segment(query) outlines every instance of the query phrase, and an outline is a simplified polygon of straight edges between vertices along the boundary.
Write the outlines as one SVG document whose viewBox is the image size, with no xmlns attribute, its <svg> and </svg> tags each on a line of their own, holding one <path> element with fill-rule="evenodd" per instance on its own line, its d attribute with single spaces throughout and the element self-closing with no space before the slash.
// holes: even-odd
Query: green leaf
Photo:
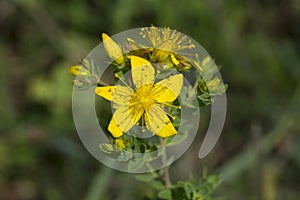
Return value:
<svg viewBox="0 0 300 200">
<path fill-rule="evenodd" d="M 172 198 L 172 194 L 170 189 L 165 189 L 163 190 L 158 193 L 158 197 L 164 199 L 170 199 L 171 200 Z"/>
<path fill-rule="evenodd" d="M 156 154 L 153 155 L 152 153 L 148 152 L 144 155 L 144 158 L 145 162 L 149 162 L 147 163 L 151 162 L 159 157 L 159 155 L 154 155 Z"/>
<path fill-rule="evenodd" d="M 144 166 L 145 161 L 143 157 L 139 158 L 134 159 L 136 160 L 130 160 L 128 166 L 128 170 L 129 172 L 133 172 L 140 168 Z"/>
<path fill-rule="evenodd" d="M 173 200 L 188 200 L 188 196 L 187 198 L 185 191 L 183 187 L 175 187 L 177 188 L 173 188 L 172 191 L 172 196 Z"/>
<path fill-rule="evenodd" d="M 133 153 L 129 151 L 124 151 L 121 153 L 122 154 L 118 156 L 117 160 L 120 161 L 127 161 L 133 157 Z"/>
<path fill-rule="evenodd" d="M 188 136 L 186 132 L 185 132 L 178 134 L 173 138 L 172 139 L 168 144 L 168 146 L 174 146 L 179 144 L 184 141 L 187 137 Z"/>
<path fill-rule="evenodd" d="M 217 174 L 209 176 L 208 181 L 210 183 L 214 185 L 218 183 L 219 179 L 219 175 Z"/>
<path fill-rule="evenodd" d="M 153 173 L 146 173 L 148 174 L 144 174 L 136 175 L 135 178 L 140 181 L 145 182 L 149 182 L 155 179 L 156 177 L 157 179 L 157 174 Z"/>
<path fill-rule="evenodd" d="M 185 191 L 188 198 L 192 198 L 192 196 L 194 189 L 193 185 L 189 182 L 186 182 L 184 186 Z"/>
<path fill-rule="evenodd" d="M 161 181 L 153 181 L 152 180 L 151 185 L 154 189 L 160 190 L 166 187 L 165 186 Z"/>
</svg>

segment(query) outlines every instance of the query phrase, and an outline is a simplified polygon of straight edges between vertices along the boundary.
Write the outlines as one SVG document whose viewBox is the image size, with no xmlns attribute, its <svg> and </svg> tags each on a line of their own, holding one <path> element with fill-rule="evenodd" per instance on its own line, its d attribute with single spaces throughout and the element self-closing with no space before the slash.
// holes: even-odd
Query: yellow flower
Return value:
<svg viewBox="0 0 300 200">
<path fill-rule="evenodd" d="M 175 65 L 179 69 L 184 71 L 190 69 L 191 65 L 187 59 L 187 58 L 192 56 L 197 57 L 186 50 L 192 49 L 196 47 L 194 43 L 185 35 L 175 30 L 171 30 L 170 28 L 158 28 L 153 26 L 148 28 L 142 28 L 140 34 L 142 37 L 150 43 L 149 47 L 144 46 L 137 43 L 133 40 L 129 38 L 126 39 L 131 45 L 134 51 L 135 50 L 143 48 L 147 48 L 152 51 L 151 60 L 152 62 L 156 62 L 163 63 L 169 65 Z M 185 58 L 182 56 L 187 56 Z"/>
<path fill-rule="evenodd" d="M 104 47 L 110 58 L 118 64 L 120 65 L 124 65 L 125 61 L 122 50 L 119 45 L 110 38 L 107 34 L 103 33 L 102 36 Z"/>
<path fill-rule="evenodd" d="M 150 42 L 153 48 L 158 49 L 164 50 L 168 52 L 176 53 L 186 49 L 191 49 L 195 48 L 195 46 L 190 39 L 186 38 L 188 37 L 186 36 L 181 33 L 176 31 L 177 30 L 172 30 L 169 28 L 159 28 L 152 26 L 153 27 L 146 28 L 142 28 L 140 34 L 141 36 Z"/>
<path fill-rule="evenodd" d="M 125 149 L 126 146 L 123 140 L 119 138 L 117 138 L 117 140 L 116 138 L 114 142 L 117 147 L 121 149 Z"/>
<path fill-rule="evenodd" d="M 73 65 L 75 66 L 71 66 L 69 69 L 69 73 L 70 73 L 76 76 L 78 75 L 80 76 L 84 76 L 88 77 L 91 76 L 91 73 L 86 69 L 80 65 Z"/>
<path fill-rule="evenodd" d="M 135 86 L 135 88 L 120 85 L 99 87 L 96 88 L 96 94 L 110 101 L 117 106 L 112 118 L 109 124 L 108 129 L 114 137 L 119 137 L 131 129 L 135 125 L 137 125 L 141 120 L 142 126 L 146 125 L 147 129 L 153 133 L 163 138 L 171 136 L 177 133 L 168 116 L 164 110 L 164 105 L 170 105 L 178 96 L 181 90 L 183 82 L 183 75 L 181 74 L 174 75 L 167 78 L 156 83 L 154 83 L 155 79 L 155 71 L 151 64 L 145 59 L 135 56 L 131 56 L 131 72 L 132 80 Z"/>
</svg>

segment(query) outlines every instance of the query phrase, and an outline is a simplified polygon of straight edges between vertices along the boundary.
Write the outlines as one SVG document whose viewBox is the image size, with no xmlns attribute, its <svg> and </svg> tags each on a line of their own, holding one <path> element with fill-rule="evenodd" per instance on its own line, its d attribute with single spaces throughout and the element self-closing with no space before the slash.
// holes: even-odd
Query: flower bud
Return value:
<svg viewBox="0 0 300 200">
<path fill-rule="evenodd" d="M 102 36 L 103 41 L 104 45 L 104 47 L 107 53 L 111 59 L 117 63 L 117 64 L 122 65 L 125 63 L 125 59 L 124 59 L 122 50 L 119 45 L 110 38 L 107 34 L 103 33 Z"/>
</svg>

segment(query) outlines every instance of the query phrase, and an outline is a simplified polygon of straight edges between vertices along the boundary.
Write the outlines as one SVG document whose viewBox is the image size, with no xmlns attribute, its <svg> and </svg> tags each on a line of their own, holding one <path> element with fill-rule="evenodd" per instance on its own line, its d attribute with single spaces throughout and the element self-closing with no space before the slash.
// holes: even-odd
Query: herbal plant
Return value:
<svg viewBox="0 0 300 200">
<path fill-rule="evenodd" d="M 196 46 L 190 38 L 176 31 L 166 28 L 158 28 L 154 26 L 140 29 L 140 37 L 150 45 L 141 44 L 134 39 L 127 37 L 124 46 L 120 45 L 106 34 L 102 34 L 104 48 L 111 62 L 114 77 L 112 83 L 108 84 L 99 76 L 98 69 L 93 59 L 84 59 L 81 64 L 70 67 L 69 72 L 76 76 L 73 86 L 83 89 L 90 86 L 95 86 L 95 94 L 111 103 L 113 113 L 111 117 L 104 115 L 99 116 L 99 123 L 103 126 L 110 143 L 99 143 L 99 149 L 119 161 L 128 163 L 128 172 L 136 172 L 143 167 L 147 169 L 148 173 L 136 175 L 137 180 L 149 183 L 153 190 L 153 195 L 144 199 L 190 199 L 207 200 L 212 199 L 212 193 L 218 182 L 218 175 L 209 175 L 205 171 L 200 181 L 190 178 L 189 180 L 172 183 L 168 166 L 172 161 L 172 155 L 168 155 L 165 147 L 180 144 L 188 137 L 189 123 L 182 118 L 181 111 L 183 105 L 189 108 L 192 115 L 199 111 L 190 103 L 194 93 L 200 107 L 207 106 L 213 102 L 215 96 L 224 93 L 227 87 L 216 74 L 217 67 L 209 56 L 192 51 Z M 158 170 L 152 165 L 158 158 L 164 167 Z M 188 87 L 185 83 L 185 77 L 190 77 L 193 87 Z M 184 126 L 183 131 L 179 131 L 179 126 Z M 107 123 L 103 123 L 106 119 Z"/>
</svg>

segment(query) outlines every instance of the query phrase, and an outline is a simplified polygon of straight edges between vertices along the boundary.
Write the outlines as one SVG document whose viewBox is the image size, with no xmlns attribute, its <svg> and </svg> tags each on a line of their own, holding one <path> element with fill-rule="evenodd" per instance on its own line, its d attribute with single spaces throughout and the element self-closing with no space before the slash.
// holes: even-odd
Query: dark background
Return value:
<svg viewBox="0 0 300 200">
<path fill-rule="evenodd" d="M 256 199 L 271 200 L 281 199 L 296 200 L 300 198 L 299 186 L 300 178 L 300 144 L 299 127 L 300 117 L 300 0 L 231 0 L 227 1 L 217 0 L 198 1 L 194 0 L 111 0 L 64 0 L 0 0 L 0 171 L 0 199 L 9 200 L 27 200 L 44 199 L 48 200 L 71 199 L 75 200 L 118 199 L 140 199 L 145 194 L 151 194 L 151 187 L 136 181 L 131 174 L 121 173 L 107 168 L 92 157 L 86 150 L 79 139 L 74 126 L 71 111 L 72 77 L 68 72 L 68 67 L 79 62 L 83 58 L 101 41 L 101 33 L 105 32 L 111 35 L 133 28 L 149 26 L 153 24 L 162 27 L 167 26 L 189 35 L 200 43 L 210 54 L 221 68 L 223 80 L 230 85 L 227 92 L 228 108 L 226 123 L 222 135 L 217 145 L 207 158 L 199 160 L 197 155 L 209 118 L 209 108 L 203 109 L 202 121 L 203 125 L 192 147 L 171 168 L 171 177 L 173 181 L 188 178 L 190 173 L 199 178 L 205 166 L 211 173 L 220 172 L 223 182 L 216 191 L 216 195 L 239 200 L 252 200 Z"/>
</svg>

